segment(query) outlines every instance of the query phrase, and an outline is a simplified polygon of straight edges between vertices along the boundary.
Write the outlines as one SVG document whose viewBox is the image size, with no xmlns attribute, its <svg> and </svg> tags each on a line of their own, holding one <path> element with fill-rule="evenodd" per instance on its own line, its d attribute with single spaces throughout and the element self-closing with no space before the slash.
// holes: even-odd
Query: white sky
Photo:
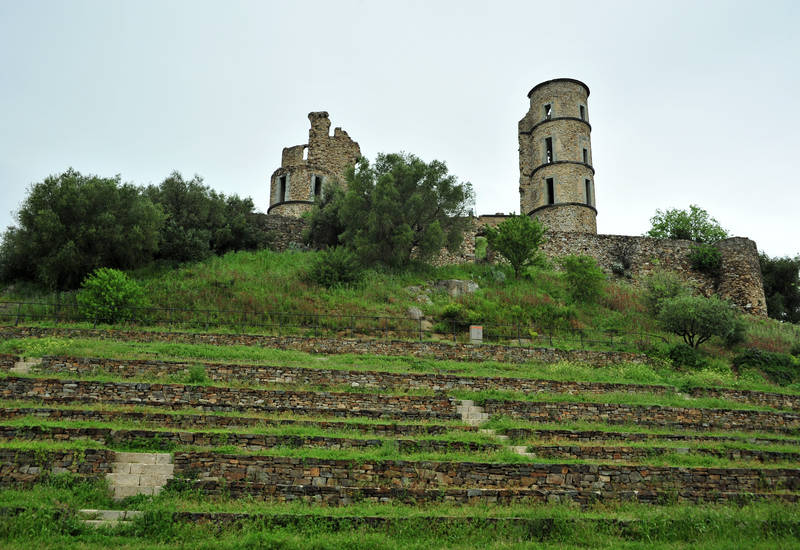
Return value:
<svg viewBox="0 0 800 550">
<path fill-rule="evenodd" d="M 538 82 L 557 77 L 574 77 L 588 84 L 599 233 L 634 234 L 646 232 L 655 210 L 699 204 L 735 235 L 750 237 L 771 256 L 800 254 L 797 131 L 800 125 L 800 2 L 674 1 L 395 1 L 212 2 L 204 1 L 0 1 L 0 228 L 9 225 L 30 184 L 71 167 L 85 173 L 121 177 L 136 184 L 160 183 L 172 170 L 201 175 L 216 191 L 252 197 L 260 210 L 267 211 L 269 175 L 279 166 L 282 147 L 307 142 L 308 111 L 329 110 L 333 126 L 343 127 L 371 160 L 379 152 L 408 151 L 426 160 L 446 160 L 451 172 L 475 185 L 478 214 L 519 211 L 517 122 L 528 111 L 527 92 Z"/>
</svg>

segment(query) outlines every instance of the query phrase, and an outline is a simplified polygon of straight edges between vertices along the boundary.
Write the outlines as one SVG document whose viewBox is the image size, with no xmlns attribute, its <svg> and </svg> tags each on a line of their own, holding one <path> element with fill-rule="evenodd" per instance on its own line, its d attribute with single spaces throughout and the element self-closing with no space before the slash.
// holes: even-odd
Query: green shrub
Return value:
<svg viewBox="0 0 800 550">
<path fill-rule="evenodd" d="M 572 255 L 561 258 L 560 262 L 565 271 L 565 275 L 567 282 L 567 290 L 573 300 L 577 302 L 590 303 L 596 301 L 600 296 L 604 288 L 605 275 L 598 265 L 595 259 L 591 257 L 582 255 Z"/>
<path fill-rule="evenodd" d="M 715 276 L 719 274 L 722 261 L 721 254 L 715 246 L 710 244 L 702 243 L 690 246 L 689 260 L 693 269 L 700 272 Z"/>
<path fill-rule="evenodd" d="M 730 332 L 723 337 L 723 340 L 726 348 L 731 349 L 736 346 L 743 343 L 745 341 L 747 333 L 747 325 L 744 320 L 739 317 L 735 319 L 734 324 Z"/>
<path fill-rule="evenodd" d="M 735 356 L 733 360 L 733 365 L 738 369 L 749 367 L 756 368 L 762 371 L 769 380 L 780 385 L 788 385 L 800 380 L 800 366 L 797 360 L 788 354 L 767 351 L 756 348 L 748 348 Z"/>
<path fill-rule="evenodd" d="M 694 348 L 686 344 L 677 344 L 669 349 L 668 356 L 674 367 L 688 367 L 697 369 L 701 369 L 706 367 L 708 363 L 706 359 Z"/>
<path fill-rule="evenodd" d="M 356 255 L 344 247 L 337 247 L 319 252 L 313 262 L 307 276 L 309 280 L 321 286 L 329 287 L 357 282 L 362 277 L 362 268 Z"/>
<path fill-rule="evenodd" d="M 186 380 L 188 384 L 202 384 L 206 383 L 210 380 L 207 375 L 205 367 L 201 365 L 193 365 L 189 367 L 187 375 Z"/>
<path fill-rule="evenodd" d="M 798 343 L 793 344 L 790 350 L 790 354 L 796 357 L 800 357 L 800 342 L 796 342 Z"/>
<path fill-rule="evenodd" d="M 474 255 L 476 263 L 481 263 L 486 261 L 487 257 L 488 241 L 486 237 L 478 236 L 480 237 L 476 237 L 475 244 L 475 250 Z"/>
<path fill-rule="evenodd" d="M 459 303 L 447 303 L 439 315 L 442 322 L 442 328 L 445 328 L 450 331 L 454 326 L 459 329 L 464 329 L 478 320 L 479 315 L 474 311 Z"/>
<path fill-rule="evenodd" d="M 133 319 L 137 313 L 137 308 L 142 308 L 145 304 L 144 294 L 140 286 L 121 271 L 109 268 L 98 268 L 90 275 L 85 278 L 78 294 L 77 299 L 82 315 L 95 322 L 110 323 Z"/>
<path fill-rule="evenodd" d="M 686 296 L 690 295 L 691 291 L 678 274 L 669 271 L 659 270 L 647 277 L 644 282 L 645 289 L 644 296 L 645 303 L 648 309 L 653 315 L 657 315 L 661 308 L 662 303 L 666 300 L 682 296 Z"/>
</svg>

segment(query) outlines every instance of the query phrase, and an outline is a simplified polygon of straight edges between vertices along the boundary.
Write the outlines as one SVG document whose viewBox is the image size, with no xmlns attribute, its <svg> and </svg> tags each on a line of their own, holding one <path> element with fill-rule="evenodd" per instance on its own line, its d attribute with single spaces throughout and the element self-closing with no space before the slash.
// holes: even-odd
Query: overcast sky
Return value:
<svg viewBox="0 0 800 550">
<path fill-rule="evenodd" d="M 90 175 L 115 176 L 137 184 L 158 184 L 173 170 L 200 176 L 216 191 L 252 197 L 260 211 L 268 207 L 268 178 L 279 165 L 283 146 L 307 143 L 309 111 L 328 110 L 333 124 L 344 128 L 371 160 L 380 152 L 408 151 L 426 160 L 445 160 L 453 174 L 475 186 L 478 213 L 519 212 L 517 123 L 528 109 L 527 92 L 538 82 L 558 77 L 578 78 L 588 84 L 599 233 L 638 234 L 645 232 L 656 209 L 702 205 L 735 235 L 750 237 L 771 256 L 800 254 L 797 132 L 800 125 L 800 5 L 799 1 L 723 2 L 635 1 L 342 1 L 264 2 L 153 1 L 0 1 L 0 227 L 9 225 L 30 184 L 71 167 Z"/>
</svg>

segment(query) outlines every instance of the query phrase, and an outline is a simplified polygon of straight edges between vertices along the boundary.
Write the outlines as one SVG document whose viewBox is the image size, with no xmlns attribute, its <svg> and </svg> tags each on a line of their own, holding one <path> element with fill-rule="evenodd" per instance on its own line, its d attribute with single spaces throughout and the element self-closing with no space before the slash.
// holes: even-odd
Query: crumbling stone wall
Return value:
<svg viewBox="0 0 800 550">
<path fill-rule="evenodd" d="M 323 111 L 308 113 L 311 124 L 308 144 L 283 148 L 281 167 L 272 174 L 270 182 L 270 206 L 267 213 L 296 218 L 310 209 L 314 199 L 315 177 L 321 178 L 323 184 L 333 181 L 344 183 L 347 170 L 354 165 L 361 154 L 359 145 L 349 137 L 347 133 L 338 127 L 334 129 L 333 136 L 329 135 L 330 125 L 329 113 Z M 286 180 L 286 194 L 281 196 L 281 178 Z"/>
</svg>

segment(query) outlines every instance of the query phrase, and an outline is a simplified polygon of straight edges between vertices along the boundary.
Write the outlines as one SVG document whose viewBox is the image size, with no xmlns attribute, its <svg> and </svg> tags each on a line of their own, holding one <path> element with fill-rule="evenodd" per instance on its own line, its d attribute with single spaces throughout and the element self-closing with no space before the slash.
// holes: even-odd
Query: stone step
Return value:
<svg viewBox="0 0 800 550">
<path fill-rule="evenodd" d="M 174 464 L 155 464 L 147 463 L 125 462 L 114 462 L 112 465 L 112 472 L 122 474 L 135 474 L 158 475 L 173 475 L 174 471 Z"/>
<path fill-rule="evenodd" d="M 78 514 L 82 517 L 88 520 L 129 520 L 142 515 L 142 512 L 133 510 L 114 510 L 92 509 L 84 509 L 78 510 Z"/>
<path fill-rule="evenodd" d="M 167 453 L 148 453 L 126 452 L 116 452 L 116 462 L 125 462 L 143 464 L 171 464 L 172 460 L 171 454 Z"/>
</svg>

